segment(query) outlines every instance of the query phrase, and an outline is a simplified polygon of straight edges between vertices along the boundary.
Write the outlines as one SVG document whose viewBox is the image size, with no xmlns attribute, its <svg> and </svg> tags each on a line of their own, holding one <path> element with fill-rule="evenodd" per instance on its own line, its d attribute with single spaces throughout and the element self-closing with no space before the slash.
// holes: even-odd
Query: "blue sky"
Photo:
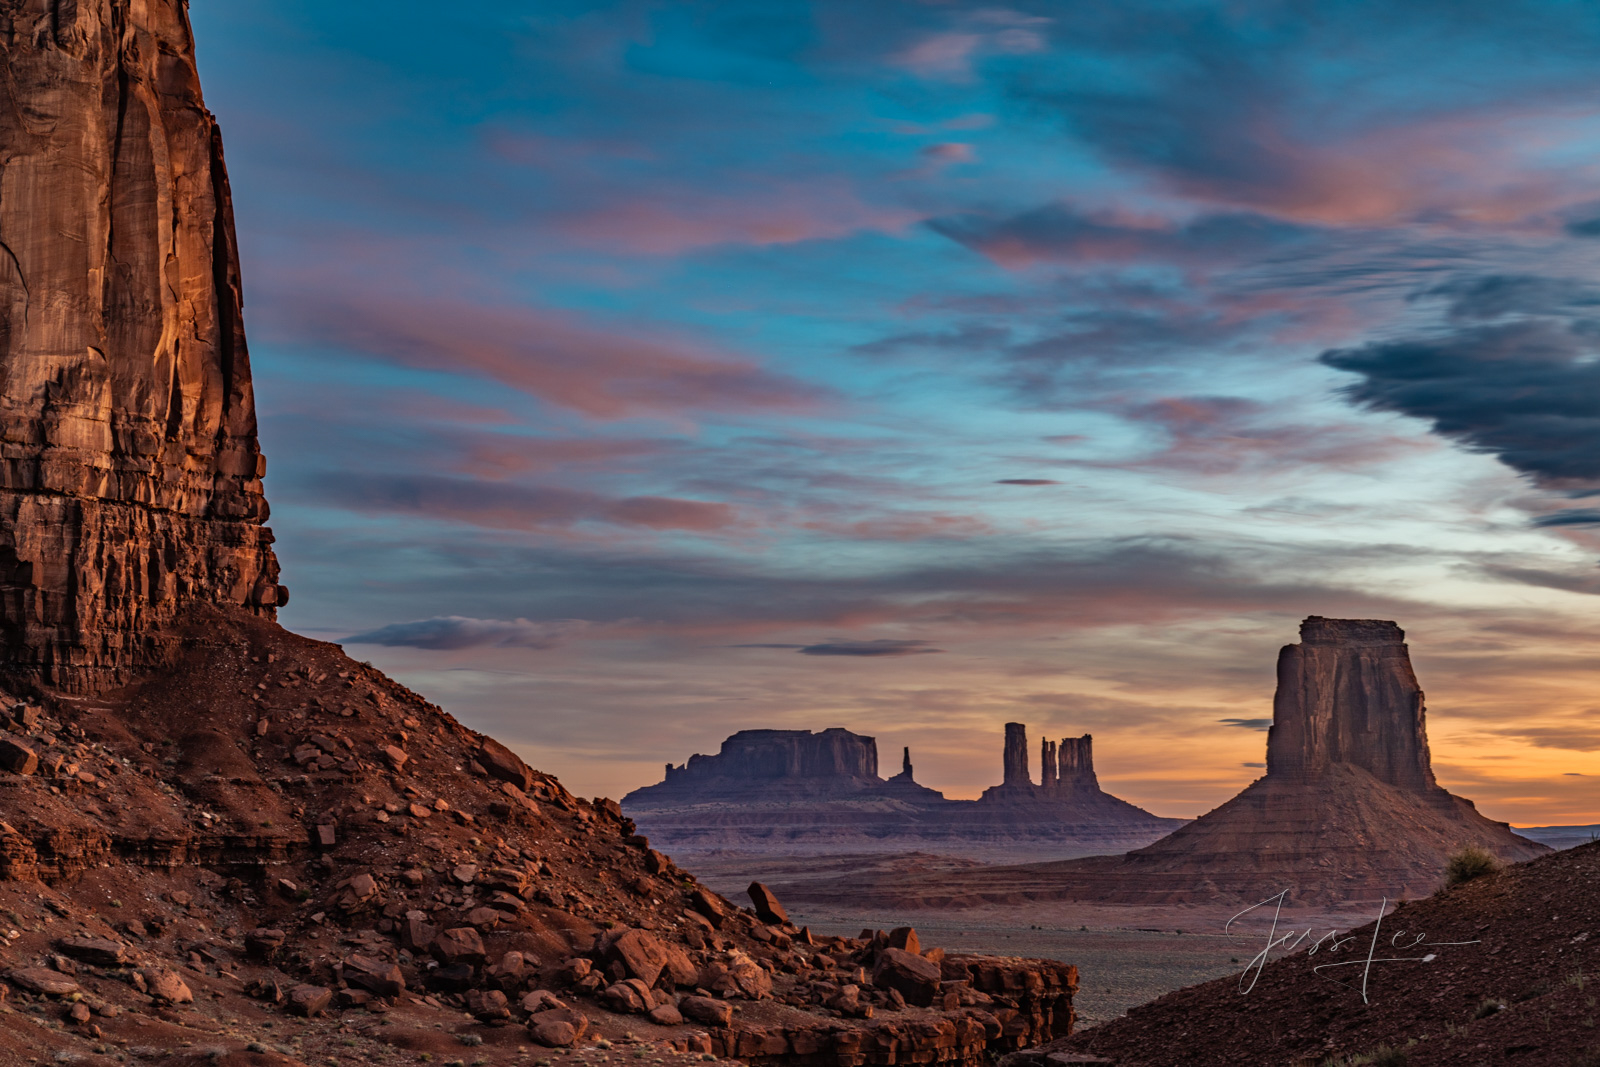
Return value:
<svg viewBox="0 0 1600 1067">
<path fill-rule="evenodd" d="M 1259 773 L 1264 734 L 1221 721 L 1268 714 L 1274 656 L 1304 614 L 1393 617 L 1412 634 L 1441 780 L 1517 823 L 1599 820 L 1600 735 L 1592 714 L 1600 437 L 1600 107 L 1600 11 L 1581 3 L 1414 4 L 512 3 L 196 2 L 192 9 L 208 103 L 222 122 L 235 191 L 274 527 L 293 596 L 285 624 L 348 645 L 588 793 L 619 794 L 744 726 L 849 727 L 913 749 L 921 779 L 960 796 L 997 781 L 1001 723 L 1021 719 L 1049 737 L 1095 732 L 1103 782 L 1162 815 L 1206 811 Z"/>
</svg>

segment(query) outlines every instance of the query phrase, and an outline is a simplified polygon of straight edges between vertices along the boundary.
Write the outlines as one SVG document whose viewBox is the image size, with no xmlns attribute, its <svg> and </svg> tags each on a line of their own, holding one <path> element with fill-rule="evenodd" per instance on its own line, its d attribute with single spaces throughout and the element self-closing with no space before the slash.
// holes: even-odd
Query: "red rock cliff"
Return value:
<svg viewBox="0 0 1600 1067">
<path fill-rule="evenodd" d="M 1339 762 L 1357 766 L 1390 785 L 1418 792 L 1436 789 L 1426 736 L 1423 694 L 1411 665 L 1403 631 L 1393 622 L 1370 620 L 1340 620 L 1311 616 L 1302 623 L 1300 644 L 1283 647 L 1278 662 L 1273 724 L 1268 738 L 1267 769 L 1271 777 L 1313 777 Z"/>
<path fill-rule="evenodd" d="M 217 126 L 202 100 L 185 4 L 176 0 L 0 0 L 0 32 L 10 76 L 0 87 L 0 452 L 0 653 L 16 676 L 79 691 L 100 689 L 168 656 L 175 641 L 166 630 L 185 603 L 197 600 L 245 606 L 268 616 L 285 599 L 266 521 L 250 370 L 242 324 L 239 271 L 228 183 Z"/>
</svg>

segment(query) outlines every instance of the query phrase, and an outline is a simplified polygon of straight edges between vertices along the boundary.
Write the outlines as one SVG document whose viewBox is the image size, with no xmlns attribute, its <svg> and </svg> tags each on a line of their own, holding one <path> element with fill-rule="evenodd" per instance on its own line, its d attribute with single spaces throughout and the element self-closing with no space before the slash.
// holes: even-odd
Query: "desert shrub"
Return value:
<svg viewBox="0 0 1600 1067">
<path fill-rule="evenodd" d="M 1504 1009 L 1505 1005 L 1491 998 L 1484 998 L 1475 1010 L 1473 1019 L 1482 1019 L 1493 1015 Z"/>
<path fill-rule="evenodd" d="M 1500 864 L 1493 854 L 1482 848 L 1470 845 L 1458 851 L 1449 858 L 1445 872 L 1445 887 L 1453 887 L 1493 873 L 1499 870 Z"/>
</svg>

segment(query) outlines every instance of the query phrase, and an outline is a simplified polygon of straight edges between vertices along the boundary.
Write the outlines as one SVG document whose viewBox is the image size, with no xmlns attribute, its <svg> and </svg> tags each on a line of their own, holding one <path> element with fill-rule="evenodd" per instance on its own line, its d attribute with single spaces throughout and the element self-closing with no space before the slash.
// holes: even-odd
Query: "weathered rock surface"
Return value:
<svg viewBox="0 0 1600 1067">
<path fill-rule="evenodd" d="M 1423 693 L 1412 669 L 1403 632 L 1395 623 L 1371 620 L 1338 620 L 1312 616 L 1301 624 L 1301 644 L 1285 646 L 1279 657 L 1273 721 L 1267 745 L 1267 775 L 1283 778 L 1311 778 L 1337 763 L 1358 767 L 1381 781 L 1406 790 L 1422 792 L 1436 788 L 1426 736 Z"/>
<path fill-rule="evenodd" d="M 271 615 L 283 599 L 263 492 L 230 194 L 217 127 L 202 101 L 185 6 L 172 0 L 147 0 L 131 11 L 123 0 L 13 0 L 0 5 L 8 77 L 0 89 L 0 432 L 0 649 L 8 674 L 75 692 L 100 691 L 170 657 L 177 641 L 169 626 L 187 604 L 199 600 Z"/>
</svg>

